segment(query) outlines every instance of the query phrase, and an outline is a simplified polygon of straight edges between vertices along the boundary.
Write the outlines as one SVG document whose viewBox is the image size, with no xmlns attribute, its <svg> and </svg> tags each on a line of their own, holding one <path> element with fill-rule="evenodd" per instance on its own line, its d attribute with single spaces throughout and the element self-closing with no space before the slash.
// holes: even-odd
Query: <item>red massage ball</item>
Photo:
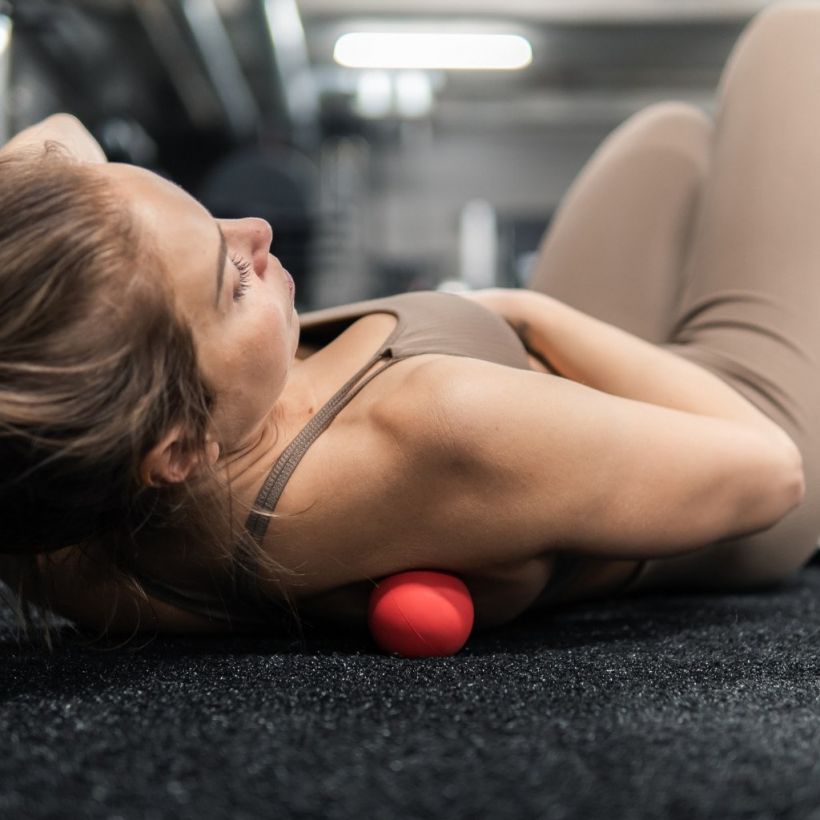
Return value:
<svg viewBox="0 0 820 820">
<path fill-rule="evenodd" d="M 434 571 L 410 571 L 387 577 L 380 582 L 371 594 L 368 611 L 368 621 L 372 637 L 382 650 L 389 653 L 397 653 L 406 657 L 425 657 L 453 655 L 461 649 L 469 638 L 474 622 L 474 609 L 470 593 L 463 581 L 452 575 Z"/>
</svg>

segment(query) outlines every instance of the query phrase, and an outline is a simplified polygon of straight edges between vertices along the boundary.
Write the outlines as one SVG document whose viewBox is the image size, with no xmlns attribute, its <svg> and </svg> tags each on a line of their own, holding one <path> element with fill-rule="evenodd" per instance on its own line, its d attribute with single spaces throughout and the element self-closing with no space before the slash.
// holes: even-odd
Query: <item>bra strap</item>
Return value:
<svg viewBox="0 0 820 820">
<path fill-rule="evenodd" d="M 351 392 L 347 392 L 378 359 L 384 356 L 383 352 L 378 354 L 365 364 L 324 406 L 305 426 L 284 451 L 270 473 L 257 497 L 255 505 L 273 510 L 289 478 L 314 439 L 329 426 L 333 419 L 350 400 L 371 380 L 389 367 L 401 360 L 401 357 L 390 358 L 385 365 L 372 373 Z M 246 528 L 257 543 L 261 545 L 271 519 L 251 511 L 246 522 Z"/>
</svg>

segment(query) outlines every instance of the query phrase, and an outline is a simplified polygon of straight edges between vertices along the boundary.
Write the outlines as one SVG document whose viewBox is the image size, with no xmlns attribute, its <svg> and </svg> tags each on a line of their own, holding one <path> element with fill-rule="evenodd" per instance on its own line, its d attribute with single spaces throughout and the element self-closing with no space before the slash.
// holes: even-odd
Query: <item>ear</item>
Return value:
<svg viewBox="0 0 820 820">
<path fill-rule="evenodd" d="M 143 483 L 149 486 L 156 486 L 181 482 L 192 476 L 196 468 L 205 463 L 212 465 L 218 460 L 220 452 L 219 444 L 210 437 L 206 437 L 206 448 L 204 454 L 191 449 L 186 442 L 181 426 L 175 426 L 144 456 L 140 469 L 140 475 Z"/>
</svg>

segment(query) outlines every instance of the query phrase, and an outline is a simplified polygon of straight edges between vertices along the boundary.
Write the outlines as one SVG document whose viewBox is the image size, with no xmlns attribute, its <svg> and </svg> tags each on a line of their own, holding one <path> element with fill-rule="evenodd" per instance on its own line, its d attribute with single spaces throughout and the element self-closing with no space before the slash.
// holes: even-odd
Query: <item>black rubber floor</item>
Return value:
<svg viewBox="0 0 820 820">
<path fill-rule="evenodd" d="M 292 638 L 157 638 L 139 648 L 105 651 L 68 644 L 51 656 L 29 646 L 18 647 L 8 626 L 0 629 L 0 733 L 6 750 L 0 757 L 0 818 L 563 818 L 820 818 L 820 566 L 814 563 L 776 591 L 747 594 L 659 594 L 575 606 L 556 613 L 531 613 L 509 626 L 473 637 L 458 656 L 412 661 L 380 653 L 368 639 L 308 636 L 306 644 Z"/>
</svg>

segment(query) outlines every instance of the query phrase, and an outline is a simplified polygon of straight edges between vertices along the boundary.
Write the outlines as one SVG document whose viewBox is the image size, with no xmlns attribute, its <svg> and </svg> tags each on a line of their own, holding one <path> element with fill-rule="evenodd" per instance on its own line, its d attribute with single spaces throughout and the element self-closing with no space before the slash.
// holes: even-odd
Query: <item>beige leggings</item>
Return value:
<svg viewBox="0 0 820 820">
<path fill-rule="evenodd" d="M 762 9 L 742 31 L 725 66 L 717 92 L 715 122 L 694 106 L 676 100 L 652 105 L 626 120 L 603 141 L 565 194 L 543 239 L 528 287 L 549 294 L 585 312 L 686 357 L 714 372 L 787 431 L 802 451 L 807 483 L 805 502 L 765 532 L 712 544 L 688 555 L 648 561 L 628 589 L 744 589 L 777 584 L 802 567 L 815 549 L 820 533 L 820 107 L 820 3 L 786 1 Z"/>
</svg>

